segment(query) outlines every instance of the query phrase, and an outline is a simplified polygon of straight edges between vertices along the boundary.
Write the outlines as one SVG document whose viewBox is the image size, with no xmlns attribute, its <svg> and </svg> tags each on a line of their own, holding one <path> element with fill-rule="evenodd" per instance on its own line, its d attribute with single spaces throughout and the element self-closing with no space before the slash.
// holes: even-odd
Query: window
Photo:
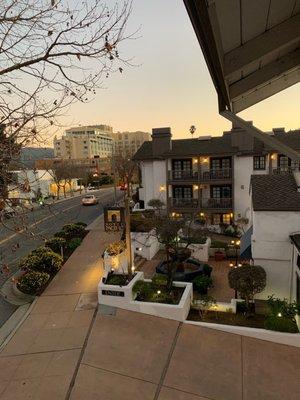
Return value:
<svg viewBox="0 0 300 400">
<path fill-rule="evenodd" d="M 212 224 L 215 225 L 219 225 L 221 222 L 221 215 L 219 214 L 213 214 L 212 217 Z"/>
<path fill-rule="evenodd" d="M 210 161 L 210 168 L 212 171 L 216 171 L 221 169 L 223 170 L 227 170 L 231 168 L 231 159 L 229 158 L 211 158 Z"/>
<path fill-rule="evenodd" d="M 253 159 L 253 166 L 254 170 L 265 170 L 266 168 L 266 157 L 264 156 L 254 156 Z"/>
<path fill-rule="evenodd" d="M 230 214 L 223 214 L 222 219 L 224 224 L 226 224 L 230 225 L 231 223 L 231 218 Z"/>
<path fill-rule="evenodd" d="M 173 189 L 173 194 L 175 198 L 188 199 L 192 199 L 193 195 L 192 188 L 191 186 L 182 187 L 178 187 L 176 185 Z"/>
<path fill-rule="evenodd" d="M 229 186 L 213 186 L 211 189 L 211 197 L 215 199 L 222 198 L 231 198 L 231 187 Z"/>
</svg>

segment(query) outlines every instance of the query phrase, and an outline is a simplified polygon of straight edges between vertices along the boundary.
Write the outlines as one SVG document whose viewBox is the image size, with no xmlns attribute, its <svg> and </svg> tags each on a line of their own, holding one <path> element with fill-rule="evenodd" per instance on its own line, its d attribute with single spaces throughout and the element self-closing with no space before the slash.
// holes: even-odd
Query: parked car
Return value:
<svg viewBox="0 0 300 400">
<path fill-rule="evenodd" d="M 95 195 L 85 195 L 82 199 L 82 205 L 93 205 L 98 204 L 98 200 Z"/>
</svg>

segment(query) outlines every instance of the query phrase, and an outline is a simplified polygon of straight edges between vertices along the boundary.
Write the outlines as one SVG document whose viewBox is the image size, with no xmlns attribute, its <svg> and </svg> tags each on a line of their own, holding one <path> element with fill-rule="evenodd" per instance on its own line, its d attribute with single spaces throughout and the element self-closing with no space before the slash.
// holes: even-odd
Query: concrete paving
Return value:
<svg viewBox="0 0 300 400">
<path fill-rule="evenodd" d="M 105 234 L 100 221 L 85 239 L 81 247 L 76 250 L 43 295 L 39 298 L 27 318 L 0 354 L 0 400 L 49 400 L 82 400 L 209 400 L 295 400 L 300 398 L 300 348 L 268 342 L 261 340 L 118 309 L 113 313 L 105 315 L 97 312 L 96 305 L 97 284 L 102 272 L 101 255 L 106 243 L 118 239 L 119 234 Z"/>
</svg>

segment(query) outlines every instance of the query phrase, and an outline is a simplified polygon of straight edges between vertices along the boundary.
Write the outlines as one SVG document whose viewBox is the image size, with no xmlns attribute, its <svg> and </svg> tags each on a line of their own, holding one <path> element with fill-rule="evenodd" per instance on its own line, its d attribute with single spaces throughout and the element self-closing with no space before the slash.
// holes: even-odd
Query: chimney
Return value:
<svg viewBox="0 0 300 400">
<path fill-rule="evenodd" d="M 231 132 L 231 144 L 233 147 L 237 147 L 239 151 L 252 151 L 254 147 L 254 143 L 255 141 L 254 137 L 247 132 L 242 128 L 238 127 L 235 123 L 233 126 L 230 132 Z M 252 125 L 252 121 L 246 121 L 251 125 Z"/>
<path fill-rule="evenodd" d="M 152 142 L 153 156 L 160 156 L 166 152 L 171 151 L 172 147 L 171 134 L 171 128 L 169 127 L 165 127 L 161 128 L 153 128 L 152 131 Z"/>
</svg>

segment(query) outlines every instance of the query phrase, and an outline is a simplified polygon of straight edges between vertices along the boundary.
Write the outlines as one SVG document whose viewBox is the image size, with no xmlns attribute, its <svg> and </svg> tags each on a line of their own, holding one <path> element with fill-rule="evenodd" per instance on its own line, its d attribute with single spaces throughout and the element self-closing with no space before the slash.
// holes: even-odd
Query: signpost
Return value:
<svg viewBox="0 0 300 400">
<path fill-rule="evenodd" d="M 114 232 L 119 231 L 123 229 L 125 225 L 125 211 L 124 207 L 108 206 L 104 208 L 104 223 L 105 231 L 108 232 Z"/>
</svg>

